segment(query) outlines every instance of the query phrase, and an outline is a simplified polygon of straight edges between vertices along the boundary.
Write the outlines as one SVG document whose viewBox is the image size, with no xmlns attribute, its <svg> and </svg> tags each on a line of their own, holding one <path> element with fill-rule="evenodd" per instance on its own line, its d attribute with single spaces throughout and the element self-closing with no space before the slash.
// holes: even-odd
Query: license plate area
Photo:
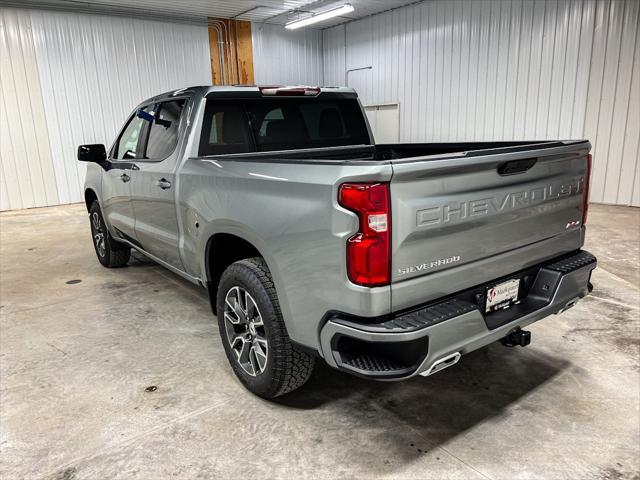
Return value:
<svg viewBox="0 0 640 480">
<path fill-rule="evenodd" d="M 486 289 L 485 299 L 485 313 L 489 313 L 509 308 L 513 304 L 518 302 L 518 299 L 520 287 L 520 278 L 515 278 L 499 283 Z"/>
</svg>

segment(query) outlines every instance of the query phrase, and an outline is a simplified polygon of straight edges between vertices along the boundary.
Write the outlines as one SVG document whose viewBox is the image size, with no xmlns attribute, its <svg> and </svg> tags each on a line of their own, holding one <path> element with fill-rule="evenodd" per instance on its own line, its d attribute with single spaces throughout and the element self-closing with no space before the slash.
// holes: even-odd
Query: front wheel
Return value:
<svg viewBox="0 0 640 480">
<path fill-rule="evenodd" d="M 227 268 L 221 278 L 217 295 L 217 306 L 219 330 L 227 357 L 237 377 L 245 387 L 255 394 L 264 398 L 273 398 L 287 393 L 302 386 L 309 378 L 313 370 L 314 359 L 311 355 L 299 350 L 292 344 L 285 327 L 271 275 L 263 259 L 256 257 L 236 262 Z"/>
<path fill-rule="evenodd" d="M 94 201 L 91 206 L 89 212 L 92 236 L 94 248 L 99 261 L 104 266 L 109 268 L 125 266 L 130 258 L 131 248 L 126 245 L 114 241 L 107 229 L 98 202 Z"/>
</svg>

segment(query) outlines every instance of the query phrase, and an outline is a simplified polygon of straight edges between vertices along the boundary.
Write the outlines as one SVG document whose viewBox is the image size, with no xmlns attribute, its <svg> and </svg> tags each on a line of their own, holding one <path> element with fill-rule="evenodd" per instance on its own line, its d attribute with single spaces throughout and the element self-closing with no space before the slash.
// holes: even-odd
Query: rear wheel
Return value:
<svg viewBox="0 0 640 480">
<path fill-rule="evenodd" d="M 303 385 L 310 377 L 314 364 L 314 357 L 299 350 L 292 344 L 283 321 L 275 289 L 271 275 L 265 263 L 261 258 L 256 257 L 236 262 L 227 268 L 221 277 L 217 297 L 218 324 L 226 354 L 235 374 L 245 387 L 255 394 L 264 398 L 273 398 L 287 393 Z"/>
<path fill-rule="evenodd" d="M 131 249 L 127 245 L 114 241 L 106 227 L 98 202 L 94 201 L 90 208 L 89 214 L 94 248 L 99 261 L 104 266 L 109 268 L 125 266 L 130 258 Z"/>
</svg>

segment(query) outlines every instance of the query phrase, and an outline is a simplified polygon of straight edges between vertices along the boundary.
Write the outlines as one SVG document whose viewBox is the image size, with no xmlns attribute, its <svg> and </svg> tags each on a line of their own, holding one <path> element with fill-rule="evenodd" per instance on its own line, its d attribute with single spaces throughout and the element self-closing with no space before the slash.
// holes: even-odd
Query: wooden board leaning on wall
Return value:
<svg viewBox="0 0 640 480">
<path fill-rule="evenodd" d="M 254 79 L 251 22 L 226 19 L 209 18 L 208 20 L 209 25 L 208 29 L 209 35 L 211 65 L 212 69 L 212 85 L 243 84 L 254 84 Z"/>
</svg>

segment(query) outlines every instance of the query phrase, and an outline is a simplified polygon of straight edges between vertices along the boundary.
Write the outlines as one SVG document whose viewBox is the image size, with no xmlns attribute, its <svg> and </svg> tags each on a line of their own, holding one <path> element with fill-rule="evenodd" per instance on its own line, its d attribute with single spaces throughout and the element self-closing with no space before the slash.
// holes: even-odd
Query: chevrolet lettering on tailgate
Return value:
<svg viewBox="0 0 640 480">
<path fill-rule="evenodd" d="M 417 227 L 427 227 L 444 223 L 453 223 L 471 217 L 476 217 L 504 212 L 524 207 L 543 203 L 560 198 L 581 194 L 584 188 L 584 177 L 579 177 L 566 182 L 555 182 L 551 184 L 532 188 L 524 191 L 510 192 L 503 195 L 496 195 L 492 197 L 485 197 L 471 200 L 455 201 L 445 204 L 418 210 L 416 215 Z"/>
</svg>

